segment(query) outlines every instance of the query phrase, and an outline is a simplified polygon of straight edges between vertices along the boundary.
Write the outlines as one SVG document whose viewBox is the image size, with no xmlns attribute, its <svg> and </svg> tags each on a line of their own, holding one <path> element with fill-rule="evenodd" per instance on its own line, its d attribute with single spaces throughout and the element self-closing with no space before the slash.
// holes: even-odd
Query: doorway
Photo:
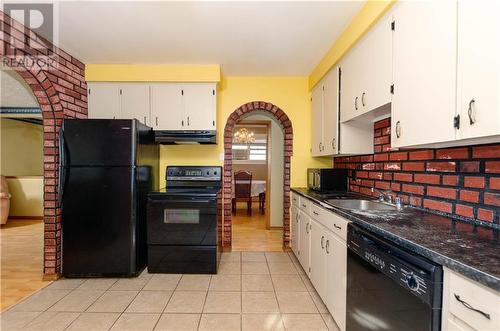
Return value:
<svg viewBox="0 0 500 331">
<path fill-rule="evenodd" d="M 0 234 L 1 249 L 2 253 L 0 260 L 2 270 L 1 279 L 1 309 L 2 311 L 49 283 L 42 280 L 43 272 L 43 256 L 44 234 L 43 212 L 44 206 L 44 184 L 43 173 L 44 169 L 43 142 L 44 131 L 42 123 L 42 115 L 36 98 L 31 89 L 15 71 L 1 69 L 0 74 L 0 140 L 1 159 L 0 166 L 0 196 L 1 200 L 0 215 L 2 222 Z"/>
<path fill-rule="evenodd" d="M 233 165 L 232 169 L 233 195 L 232 206 L 233 238 L 232 251 L 283 251 L 283 168 L 284 138 L 283 131 L 278 121 L 263 113 L 252 113 L 236 122 L 233 135 L 232 154 Z"/>
<path fill-rule="evenodd" d="M 277 194 L 281 194 L 283 199 L 282 218 L 283 223 L 282 240 L 282 245 L 283 249 L 289 249 L 290 239 L 290 188 L 291 158 L 293 154 L 293 133 L 292 122 L 283 110 L 269 102 L 258 101 L 254 101 L 243 104 L 232 112 L 228 118 L 224 130 L 224 172 L 223 195 L 223 204 L 222 237 L 224 250 L 229 251 L 232 249 L 232 194 L 233 190 L 232 183 L 233 174 L 232 143 L 233 145 L 234 127 L 238 121 L 245 119 L 250 115 L 264 115 L 277 122 L 283 134 L 283 166 L 282 187 L 275 191 Z"/>
</svg>

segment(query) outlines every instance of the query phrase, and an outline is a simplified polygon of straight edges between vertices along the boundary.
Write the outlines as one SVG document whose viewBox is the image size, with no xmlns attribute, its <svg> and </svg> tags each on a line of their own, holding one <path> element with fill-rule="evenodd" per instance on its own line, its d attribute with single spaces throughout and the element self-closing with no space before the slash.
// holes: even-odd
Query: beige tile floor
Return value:
<svg viewBox="0 0 500 331">
<path fill-rule="evenodd" d="M 145 271 L 137 278 L 129 279 L 62 279 L 39 291 L 4 312 L 0 315 L 1 331 L 20 330 L 86 330 L 135 330 L 139 331 L 156 330 L 221 330 L 225 331 L 238 330 L 250 331 L 283 330 L 338 330 L 328 311 L 308 280 L 292 253 L 279 253 L 232 252 L 223 254 L 219 275 L 188 275 L 150 274 Z"/>
</svg>

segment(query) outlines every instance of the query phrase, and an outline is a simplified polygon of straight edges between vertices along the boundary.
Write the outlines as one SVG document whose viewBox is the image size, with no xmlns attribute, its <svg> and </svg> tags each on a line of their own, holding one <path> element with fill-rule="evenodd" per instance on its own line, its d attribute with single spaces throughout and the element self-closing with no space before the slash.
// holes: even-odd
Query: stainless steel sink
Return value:
<svg viewBox="0 0 500 331">
<path fill-rule="evenodd" d="M 334 207 L 350 210 L 363 210 L 361 211 L 368 210 L 397 210 L 396 206 L 391 205 L 386 203 L 370 200 L 354 199 L 341 199 L 343 200 L 335 199 L 330 199 L 325 202 Z"/>
</svg>

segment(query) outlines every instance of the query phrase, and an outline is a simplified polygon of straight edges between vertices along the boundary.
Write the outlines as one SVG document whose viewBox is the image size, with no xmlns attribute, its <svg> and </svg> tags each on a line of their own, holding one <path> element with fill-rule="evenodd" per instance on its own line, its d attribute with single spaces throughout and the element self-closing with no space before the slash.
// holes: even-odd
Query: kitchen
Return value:
<svg viewBox="0 0 500 331">
<path fill-rule="evenodd" d="M 56 281 L 2 314 L 2 326 L 77 329 L 103 318 L 103 329 L 182 329 L 219 330 L 240 329 L 359 330 L 498 330 L 500 326 L 499 268 L 498 261 L 500 132 L 498 27 L 496 2 L 368 2 L 324 2 L 310 5 L 306 27 L 315 26 L 314 21 L 336 19 L 336 37 L 331 37 L 305 74 L 291 76 L 271 61 L 265 68 L 231 69 L 231 63 L 189 65 L 203 61 L 155 64 L 134 59 L 134 52 L 123 54 L 120 63 L 94 58 L 84 64 L 57 48 L 75 79 L 41 70 L 37 79 L 55 84 L 59 99 L 38 97 L 39 105 L 52 105 L 45 117 L 60 110 L 63 121 L 48 122 L 49 128 L 63 126 L 62 135 L 46 127 L 45 147 L 53 148 L 61 138 L 63 149 L 50 149 L 57 157 L 45 160 L 45 178 L 52 171 L 58 180 L 77 179 L 75 187 L 46 182 L 45 187 L 60 194 L 45 196 L 45 277 Z M 232 142 L 236 123 L 247 115 L 265 112 L 279 122 L 284 134 L 283 151 L 283 253 L 232 251 Z M 119 204 L 112 210 L 98 196 L 89 196 L 105 180 L 112 182 L 113 170 L 93 182 L 74 176 L 83 166 L 95 167 L 94 158 L 114 167 L 112 146 L 127 146 L 128 142 L 111 142 L 125 135 L 125 127 L 150 127 L 143 139 L 156 156 L 143 158 L 155 164 L 130 163 L 137 155 L 128 153 L 126 165 L 148 168 L 148 191 L 137 200 L 137 216 L 118 217 Z M 102 265 L 104 260 L 69 258 L 83 248 L 92 257 L 98 257 L 99 249 L 91 244 L 92 228 L 76 218 L 83 211 L 103 216 L 88 206 L 105 207 L 111 218 L 133 220 L 143 236 L 129 232 L 127 241 L 149 250 L 127 279 L 95 270 L 71 273 L 70 264 Z M 185 213 L 185 207 L 164 207 L 160 216 L 143 205 L 150 199 L 162 199 L 186 197 L 200 198 L 202 189 L 210 195 L 210 212 Z M 225 13 L 234 15 L 238 10 L 288 12 L 282 23 L 303 13 L 307 5 L 298 3 L 231 3 Z M 62 26 L 86 26 L 83 18 L 93 13 L 98 28 L 102 16 L 77 4 L 61 4 Z M 176 239 L 195 240 L 194 246 L 200 246 L 202 232 L 211 234 L 209 259 L 196 260 L 200 253 L 184 253 Z M 89 31 L 76 40 L 61 40 L 60 46 L 83 59 L 91 59 Z M 151 4 L 118 3 L 124 13 L 151 14 Z M 40 91 L 45 91 L 25 67 L 16 71 Z M 136 192 L 141 183 L 133 181 L 110 195 Z M 185 222 L 191 232 L 179 232 L 170 219 Z M 210 10 L 221 10 L 217 3 L 198 4 L 210 17 Z M 97 126 L 77 132 L 72 142 L 70 125 Z M 210 215 L 210 229 L 192 226 L 202 223 L 200 215 Z M 106 252 L 111 260 L 114 252 L 130 251 L 128 244 Z M 97 2 L 94 9 L 104 12 L 113 6 Z M 182 10 L 164 1 L 157 9 Z M 80 239 L 64 241 L 73 229 Z M 216 268 L 200 272 L 201 261 Z M 276 27 L 261 26 L 264 32 L 283 28 L 279 23 Z M 115 125 L 116 134 L 98 125 Z M 153 242 L 155 237 L 174 240 L 166 243 Z M 335 18 L 321 13 L 336 9 Z M 151 227 L 149 218 L 162 221 Z M 86 279 L 83 275 L 112 277 Z M 81 12 L 80 22 L 70 13 Z M 76 203 L 88 198 L 92 204 Z M 112 48 L 124 47 L 117 40 Z M 2 23 L 11 19 L 2 13 Z M 76 20 L 69 24 L 66 16 Z"/>
</svg>

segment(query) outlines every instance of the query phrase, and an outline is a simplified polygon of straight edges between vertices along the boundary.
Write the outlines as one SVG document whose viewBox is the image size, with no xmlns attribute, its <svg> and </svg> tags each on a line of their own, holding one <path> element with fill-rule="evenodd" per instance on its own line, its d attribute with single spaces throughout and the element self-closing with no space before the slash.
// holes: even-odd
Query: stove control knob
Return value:
<svg viewBox="0 0 500 331">
<path fill-rule="evenodd" d="M 415 290 L 418 288 L 418 283 L 416 277 L 412 274 L 408 274 L 406 277 L 406 281 L 408 286 L 410 289 Z"/>
</svg>

